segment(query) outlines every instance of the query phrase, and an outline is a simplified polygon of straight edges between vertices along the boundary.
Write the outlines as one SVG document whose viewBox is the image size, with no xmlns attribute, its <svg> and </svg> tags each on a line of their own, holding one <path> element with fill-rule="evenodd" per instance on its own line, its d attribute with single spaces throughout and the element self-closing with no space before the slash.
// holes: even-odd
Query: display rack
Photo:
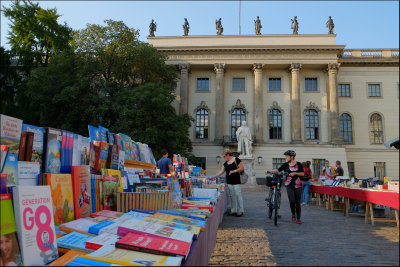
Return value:
<svg viewBox="0 0 400 267">
<path fill-rule="evenodd" d="M 125 159 L 125 167 L 134 168 L 144 169 L 151 170 L 155 168 L 156 166 L 155 164 L 149 163 L 133 160 Z"/>
</svg>

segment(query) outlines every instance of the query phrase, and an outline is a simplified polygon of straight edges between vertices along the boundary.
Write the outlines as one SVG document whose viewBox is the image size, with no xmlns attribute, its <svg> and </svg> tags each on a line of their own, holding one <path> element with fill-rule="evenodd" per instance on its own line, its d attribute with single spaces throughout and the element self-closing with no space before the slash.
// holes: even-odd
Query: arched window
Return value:
<svg viewBox="0 0 400 267">
<path fill-rule="evenodd" d="M 206 139 L 208 138 L 209 120 L 209 114 L 208 110 L 202 108 L 196 111 L 196 138 L 201 139 Z"/>
<path fill-rule="evenodd" d="M 269 113 L 269 138 L 272 139 L 281 139 L 282 137 L 282 115 L 280 110 L 276 109 L 272 109 Z"/>
<path fill-rule="evenodd" d="M 236 140 L 236 133 L 237 129 L 241 126 L 243 121 L 246 121 L 246 113 L 244 109 L 242 108 L 237 108 L 233 109 L 231 117 L 231 135 L 233 140 Z"/>
<path fill-rule="evenodd" d="M 383 142 L 383 123 L 381 114 L 375 113 L 370 116 L 370 142 L 373 144 L 382 144 Z"/>
<path fill-rule="evenodd" d="M 312 140 L 319 139 L 319 121 L 318 112 L 314 109 L 307 109 L 305 113 L 306 134 L 306 139 L 308 140 Z"/>
<path fill-rule="evenodd" d="M 350 115 L 346 113 L 345 113 L 340 116 L 340 136 L 343 142 L 346 143 L 353 143 L 352 138 L 352 120 Z"/>
</svg>

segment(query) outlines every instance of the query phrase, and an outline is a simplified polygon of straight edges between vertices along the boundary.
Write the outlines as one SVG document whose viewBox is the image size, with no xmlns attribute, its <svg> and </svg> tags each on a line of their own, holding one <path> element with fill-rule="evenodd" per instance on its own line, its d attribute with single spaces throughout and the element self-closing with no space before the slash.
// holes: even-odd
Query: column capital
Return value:
<svg viewBox="0 0 400 267">
<path fill-rule="evenodd" d="M 302 64 L 300 63 L 292 63 L 289 68 L 289 71 L 292 72 L 296 71 L 300 71 L 302 67 Z"/>
<path fill-rule="evenodd" d="M 337 73 L 339 69 L 340 65 L 340 63 L 329 63 L 327 67 L 327 71 L 328 73 L 331 72 Z"/>
<path fill-rule="evenodd" d="M 180 63 L 178 66 L 180 71 L 182 72 L 183 71 L 189 71 L 190 69 L 190 64 L 188 63 Z"/>
<path fill-rule="evenodd" d="M 262 71 L 264 64 L 260 63 L 253 63 L 252 71 Z"/>
<path fill-rule="evenodd" d="M 223 74 L 225 71 L 225 63 L 215 63 L 214 66 L 214 70 L 217 75 L 218 73 Z"/>
</svg>

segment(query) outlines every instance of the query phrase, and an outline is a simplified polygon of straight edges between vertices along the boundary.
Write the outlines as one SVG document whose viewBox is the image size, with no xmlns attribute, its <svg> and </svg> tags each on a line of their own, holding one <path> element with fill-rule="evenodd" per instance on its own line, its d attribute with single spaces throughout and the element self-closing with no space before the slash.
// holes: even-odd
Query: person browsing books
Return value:
<svg viewBox="0 0 400 267">
<path fill-rule="evenodd" d="M 277 169 L 267 170 L 264 172 L 269 173 L 277 173 L 281 171 L 285 171 L 289 174 L 285 181 L 285 184 L 287 188 L 287 194 L 289 199 L 292 216 L 292 221 L 296 221 L 297 216 L 297 224 L 302 224 L 300 219 L 301 215 L 301 208 L 300 201 L 302 193 L 302 179 L 304 175 L 303 167 L 301 163 L 296 161 L 295 160 L 296 155 L 295 151 L 291 150 L 287 150 L 284 154 L 287 161 Z"/>
<path fill-rule="evenodd" d="M 240 159 L 236 157 L 234 157 L 232 152 L 228 149 L 223 151 L 223 155 L 225 162 L 222 167 L 220 171 L 214 176 L 209 179 L 214 179 L 220 176 L 224 173 L 226 174 L 226 183 L 228 184 L 228 188 L 231 204 L 231 212 L 227 215 L 230 216 L 236 215 L 238 217 L 243 216 L 244 211 L 240 183 L 241 185 L 240 178 L 240 173 L 244 171 L 244 166 Z"/>
<path fill-rule="evenodd" d="M 321 175 L 325 176 L 326 180 L 327 179 L 333 180 L 335 177 L 335 168 L 331 166 L 330 165 L 328 160 L 325 160 L 325 165 L 322 170 Z"/>
<path fill-rule="evenodd" d="M 157 168 L 161 169 L 160 170 L 160 174 L 168 174 L 172 173 L 173 169 L 172 163 L 171 159 L 168 158 L 168 151 L 165 149 L 164 149 L 160 152 L 162 153 L 162 157 L 157 163 Z"/>
</svg>

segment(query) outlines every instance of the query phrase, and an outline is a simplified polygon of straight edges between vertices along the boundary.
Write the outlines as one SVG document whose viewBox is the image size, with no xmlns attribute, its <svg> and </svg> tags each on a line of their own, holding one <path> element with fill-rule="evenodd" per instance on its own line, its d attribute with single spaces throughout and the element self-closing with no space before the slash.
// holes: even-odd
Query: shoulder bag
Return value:
<svg viewBox="0 0 400 267">
<path fill-rule="evenodd" d="M 240 183 L 243 184 L 247 183 L 248 179 L 248 175 L 243 171 L 244 172 L 239 173 L 240 177 Z M 238 166 L 236 162 L 236 157 L 235 159 L 235 163 L 238 169 Z"/>
</svg>

